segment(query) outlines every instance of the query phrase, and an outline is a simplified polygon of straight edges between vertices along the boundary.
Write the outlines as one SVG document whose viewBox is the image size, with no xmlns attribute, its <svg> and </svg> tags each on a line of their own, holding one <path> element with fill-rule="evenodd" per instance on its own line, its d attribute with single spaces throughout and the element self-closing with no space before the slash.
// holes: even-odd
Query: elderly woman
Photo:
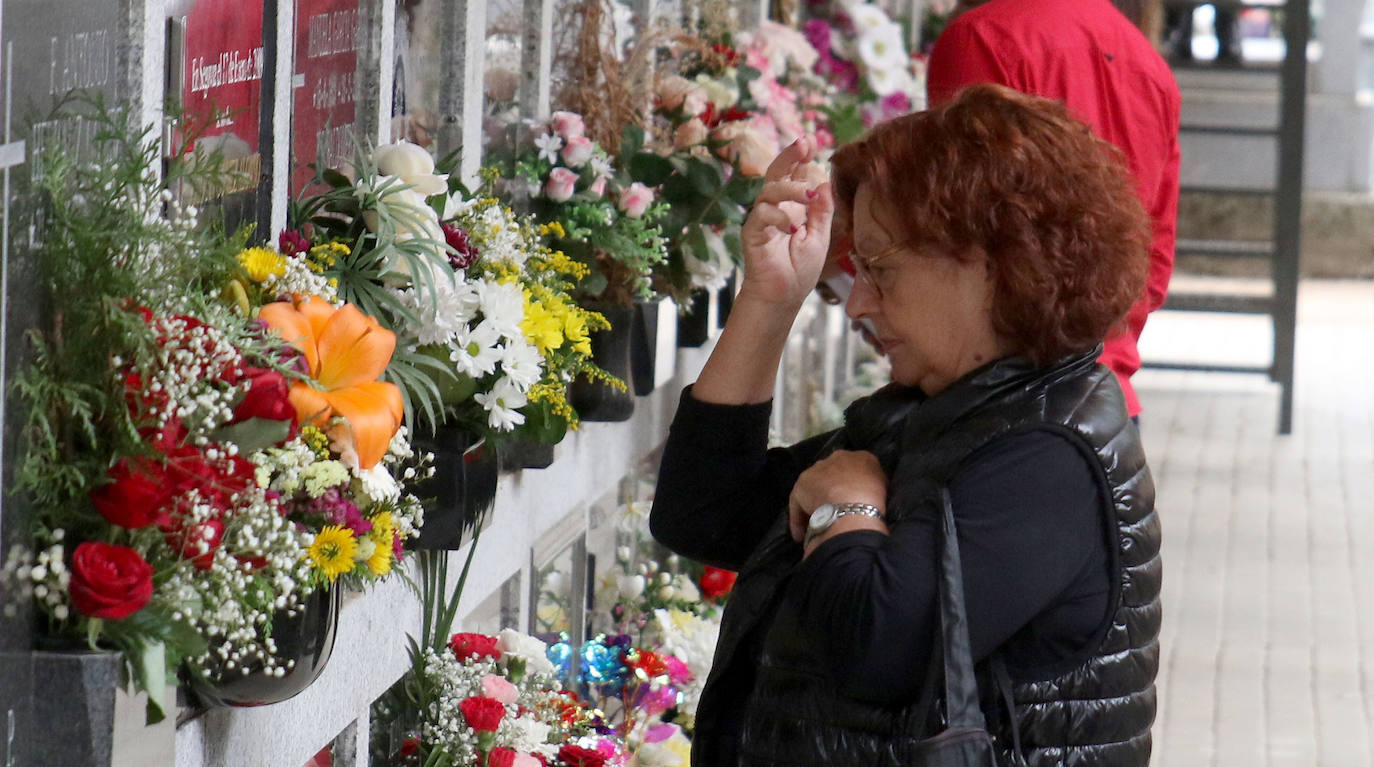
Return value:
<svg viewBox="0 0 1374 767">
<path fill-rule="evenodd" d="M 745 279 L 729 321 L 698 381 L 685 391 L 666 446 L 651 523 L 656 538 L 682 555 L 741 572 L 724 617 L 713 670 L 699 703 L 692 762 L 697 765 L 898 765 L 911 756 L 910 720 L 938 731 L 938 707 L 920 706 L 927 683 L 938 683 L 937 586 L 942 491 L 949 491 L 957 524 L 972 652 L 982 671 L 983 706 L 1005 764 L 1015 764 L 1013 727 L 1029 764 L 1147 765 L 1149 759 L 1160 612 L 1159 538 L 1150 473 L 1116 381 L 1095 356 L 1143 287 L 1148 225 L 1118 156 L 1059 105 L 994 86 L 976 86 L 940 108 L 895 119 L 834 154 L 834 187 L 812 181 L 814 146 L 798 141 L 775 160 L 744 232 Z M 848 408 L 844 428 L 785 448 L 766 449 L 770 398 L 785 337 L 825 262 L 834 206 L 852 226 L 852 259 L 859 276 L 846 308 L 852 318 L 870 320 L 894 383 Z M 997 704 L 999 687 L 985 671 L 994 656 L 1002 661 L 1016 716 Z"/>
</svg>

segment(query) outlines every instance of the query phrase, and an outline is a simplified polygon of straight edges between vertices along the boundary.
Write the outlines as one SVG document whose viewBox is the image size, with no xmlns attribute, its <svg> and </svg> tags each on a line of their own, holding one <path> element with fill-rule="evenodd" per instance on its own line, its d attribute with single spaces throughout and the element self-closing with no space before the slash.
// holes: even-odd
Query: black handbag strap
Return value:
<svg viewBox="0 0 1374 767">
<path fill-rule="evenodd" d="M 939 597 L 941 628 L 941 654 L 943 658 L 945 711 L 949 727 L 985 729 L 987 723 L 979 704 L 979 694 L 972 656 L 963 586 L 961 562 L 951 497 L 947 487 L 942 487 L 943 527 Z"/>
</svg>

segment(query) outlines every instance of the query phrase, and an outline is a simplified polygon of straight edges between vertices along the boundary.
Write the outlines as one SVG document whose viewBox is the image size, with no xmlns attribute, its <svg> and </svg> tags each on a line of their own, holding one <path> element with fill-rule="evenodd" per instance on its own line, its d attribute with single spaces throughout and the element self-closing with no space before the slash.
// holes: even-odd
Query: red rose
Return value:
<svg viewBox="0 0 1374 767">
<path fill-rule="evenodd" d="M 404 739 L 399 750 L 400 756 L 407 756 L 418 753 L 420 742 L 419 737 L 409 737 Z"/>
<path fill-rule="evenodd" d="M 460 703 L 460 708 L 468 725 L 477 732 L 495 732 L 506 712 L 505 706 L 496 700 L 478 696 L 474 696 L 466 699 Z"/>
<path fill-rule="evenodd" d="M 704 597 L 708 599 L 716 599 L 729 593 L 735 584 L 737 573 L 723 569 L 707 566 L 700 580 L 700 589 Z"/>
<path fill-rule="evenodd" d="M 90 495 L 92 503 L 98 512 L 109 522 L 130 529 L 137 529 L 157 522 L 162 523 L 167 517 L 167 506 L 171 499 L 171 484 L 162 466 L 156 462 L 137 459 L 123 458 L 106 473 L 112 481 L 96 489 Z"/>
<path fill-rule="evenodd" d="M 495 747 L 486 757 L 486 767 L 512 767 L 517 754 L 514 750 L 504 747 Z"/>
<path fill-rule="evenodd" d="M 269 420 L 291 421 L 293 436 L 296 422 L 296 411 L 289 399 L 289 387 L 285 377 L 276 371 L 249 367 L 244 372 L 248 387 L 241 402 L 235 407 L 230 424 L 236 424 L 252 418 L 261 418 Z"/>
<path fill-rule="evenodd" d="M 577 746 L 566 742 L 559 750 L 557 759 L 569 767 L 603 767 L 606 758 L 597 751 Z"/>
<path fill-rule="evenodd" d="M 126 547 L 87 541 L 75 549 L 72 559 L 70 590 L 73 603 L 80 612 L 90 617 L 115 620 L 123 619 L 143 608 L 151 599 L 153 588 L 153 569 L 138 552 Z"/>
<path fill-rule="evenodd" d="M 475 633 L 459 633 L 452 636 L 449 645 L 451 650 L 458 659 L 465 662 L 471 659 L 485 657 L 495 661 L 500 659 L 502 654 L 497 645 L 498 640 L 494 637 Z"/>
</svg>

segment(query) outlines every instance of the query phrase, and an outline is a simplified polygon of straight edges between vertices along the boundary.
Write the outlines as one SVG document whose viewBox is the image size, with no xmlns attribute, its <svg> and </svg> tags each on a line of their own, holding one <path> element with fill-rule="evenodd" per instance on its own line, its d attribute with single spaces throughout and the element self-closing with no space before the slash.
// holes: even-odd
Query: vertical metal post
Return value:
<svg viewBox="0 0 1374 767">
<path fill-rule="evenodd" d="M 525 17 L 520 96 L 520 113 L 523 118 L 544 119 L 550 114 L 552 60 L 553 56 L 552 31 L 553 9 L 554 0 L 524 0 L 524 13 Z"/>
<path fill-rule="evenodd" d="M 1280 117 L 1274 239 L 1276 259 L 1273 266 L 1275 288 L 1273 314 L 1274 334 L 1273 377 L 1281 387 L 1278 424 L 1279 434 L 1290 434 L 1292 429 L 1297 295 L 1300 271 L 1301 231 L 1307 67 L 1307 46 L 1309 34 L 1309 0 L 1287 0 L 1284 10 L 1284 31 L 1286 50 L 1281 72 Z"/>
<path fill-rule="evenodd" d="M 484 98 L 483 82 L 485 69 L 486 0 L 443 0 L 444 38 L 452 45 L 444 54 L 441 69 L 441 86 L 439 99 L 440 123 L 438 127 L 438 152 L 441 157 L 459 147 L 463 150 L 459 169 L 464 182 L 475 188 L 481 164 L 482 115 Z"/>
<path fill-rule="evenodd" d="M 357 76 L 355 81 L 356 127 L 358 139 L 366 144 L 389 142 L 391 138 L 392 88 L 395 69 L 395 0 L 360 0 L 357 49 Z"/>
<path fill-rule="evenodd" d="M 254 217 L 256 224 L 254 239 L 261 242 L 269 239 L 272 235 L 273 193 L 277 151 L 274 128 L 277 114 L 278 101 L 275 96 L 278 79 L 278 33 L 277 24 L 280 17 L 282 3 L 278 0 L 263 0 L 262 22 L 263 67 L 260 84 L 259 129 L 258 140 L 260 163 L 255 205 L 256 209 Z"/>
</svg>

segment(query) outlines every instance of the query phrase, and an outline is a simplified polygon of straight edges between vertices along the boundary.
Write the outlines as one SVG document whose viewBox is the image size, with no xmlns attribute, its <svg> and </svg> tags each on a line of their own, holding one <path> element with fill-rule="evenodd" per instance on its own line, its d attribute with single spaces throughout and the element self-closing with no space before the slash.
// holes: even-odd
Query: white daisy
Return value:
<svg viewBox="0 0 1374 767">
<path fill-rule="evenodd" d="M 532 344 L 518 340 L 511 340 L 504 347 L 501 366 L 504 373 L 523 390 L 527 390 L 542 377 L 542 356 Z"/>
<path fill-rule="evenodd" d="M 476 394 L 473 398 L 488 411 L 488 423 L 491 428 L 500 431 L 509 431 L 525 422 L 525 416 L 517 410 L 527 404 L 527 397 L 510 378 L 502 377 L 490 392 Z"/>
<path fill-rule="evenodd" d="M 519 326 L 524 319 L 524 310 L 525 302 L 522 287 L 517 283 L 501 283 L 482 279 L 475 282 L 475 287 L 480 303 L 480 308 L 485 318 L 484 322 L 489 322 L 503 335 L 508 338 L 524 338 Z"/>
<path fill-rule="evenodd" d="M 473 378 L 480 378 L 493 372 L 502 355 L 502 350 L 499 345 L 501 338 L 500 331 L 488 321 L 484 320 L 475 327 L 461 329 L 453 339 L 450 360 L 455 363 L 458 371 Z"/>
</svg>

